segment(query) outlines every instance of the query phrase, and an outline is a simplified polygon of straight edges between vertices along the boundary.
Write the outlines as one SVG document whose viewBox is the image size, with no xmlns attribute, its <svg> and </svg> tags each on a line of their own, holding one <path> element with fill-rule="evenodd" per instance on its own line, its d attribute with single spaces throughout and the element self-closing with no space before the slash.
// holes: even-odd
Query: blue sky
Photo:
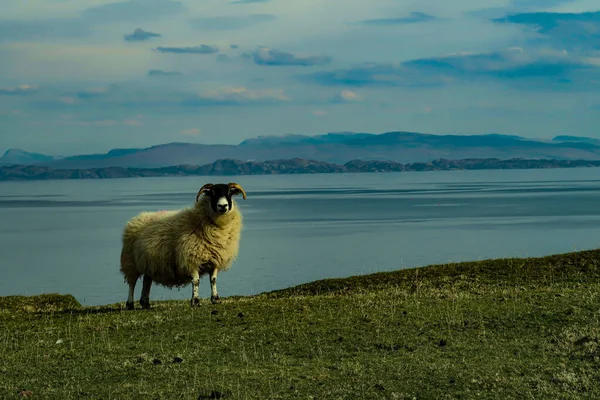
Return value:
<svg viewBox="0 0 600 400">
<path fill-rule="evenodd" d="M 0 152 L 12 146 L 56 155 L 101 152 L 118 147 L 142 147 L 174 141 L 235 144 L 251 136 L 294 133 L 313 134 L 344 131 L 373 132 L 404 130 L 443 134 L 504 133 L 544 139 L 563 134 L 600 137 L 600 7 L 596 0 L 460 0 L 450 1 L 350 0 L 193 0 L 135 0 L 119 2 L 92 0 L 3 0 L 0 34 Z"/>
</svg>

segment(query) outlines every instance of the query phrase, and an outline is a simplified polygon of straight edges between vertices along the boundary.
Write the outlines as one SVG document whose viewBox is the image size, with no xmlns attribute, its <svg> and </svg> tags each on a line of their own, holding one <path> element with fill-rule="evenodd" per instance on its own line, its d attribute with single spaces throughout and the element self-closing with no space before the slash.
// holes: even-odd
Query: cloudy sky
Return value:
<svg viewBox="0 0 600 400">
<path fill-rule="evenodd" d="M 422 0 L 416 1 L 388 0 L 135 0 L 120 2 L 96 0 L 3 0 L 0 21 L 0 151 L 12 147 L 58 155 L 101 152 L 117 147 L 141 147 L 176 141 L 235 144 L 248 137 L 294 133 L 314 134 L 344 131 L 380 133 L 397 129 L 430 133 L 505 133 L 545 139 L 564 134 L 600 137 L 600 6 L 596 0 Z"/>
</svg>

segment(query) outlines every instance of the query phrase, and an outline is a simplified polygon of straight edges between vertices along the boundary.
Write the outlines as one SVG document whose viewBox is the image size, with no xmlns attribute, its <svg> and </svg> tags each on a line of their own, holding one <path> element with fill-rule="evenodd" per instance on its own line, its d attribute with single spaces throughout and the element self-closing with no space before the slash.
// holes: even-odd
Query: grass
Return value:
<svg viewBox="0 0 600 400">
<path fill-rule="evenodd" d="M 435 266 L 340 279 L 326 280 L 250 297 L 232 297 L 213 307 L 206 299 L 198 309 L 191 309 L 186 301 L 153 302 L 153 310 L 124 311 L 124 303 L 100 307 L 81 307 L 72 296 L 0 297 L 0 398 L 77 399 L 513 399 L 600 399 L 600 251 L 588 251 L 531 259 L 506 259 Z"/>
</svg>

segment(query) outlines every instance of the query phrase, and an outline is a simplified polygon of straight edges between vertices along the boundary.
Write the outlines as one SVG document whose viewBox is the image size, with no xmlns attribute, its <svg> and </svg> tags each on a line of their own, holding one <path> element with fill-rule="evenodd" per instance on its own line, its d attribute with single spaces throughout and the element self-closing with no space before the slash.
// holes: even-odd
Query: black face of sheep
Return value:
<svg viewBox="0 0 600 400">
<path fill-rule="evenodd" d="M 232 210 L 233 206 L 232 200 L 232 196 L 242 194 L 244 201 L 246 198 L 246 194 L 243 188 L 236 183 L 222 184 L 215 184 L 207 183 L 199 191 L 196 198 L 197 202 L 202 194 L 203 195 L 210 197 L 211 208 L 216 214 L 223 215 Z"/>
</svg>

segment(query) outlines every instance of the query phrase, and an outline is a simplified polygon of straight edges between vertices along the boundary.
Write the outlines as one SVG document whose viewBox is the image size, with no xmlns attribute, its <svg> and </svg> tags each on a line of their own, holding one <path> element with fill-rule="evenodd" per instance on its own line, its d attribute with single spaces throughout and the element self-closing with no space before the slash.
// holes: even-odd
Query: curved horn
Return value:
<svg viewBox="0 0 600 400">
<path fill-rule="evenodd" d="M 196 202 L 198 202 L 200 195 L 209 190 L 214 186 L 212 183 L 208 183 L 204 185 L 203 185 L 198 192 L 196 198 Z"/>
<path fill-rule="evenodd" d="M 242 194 L 244 200 L 246 200 L 246 193 L 242 187 L 238 184 L 232 182 L 227 185 L 231 188 L 229 189 L 235 189 L 235 190 L 233 194 Z"/>
</svg>

